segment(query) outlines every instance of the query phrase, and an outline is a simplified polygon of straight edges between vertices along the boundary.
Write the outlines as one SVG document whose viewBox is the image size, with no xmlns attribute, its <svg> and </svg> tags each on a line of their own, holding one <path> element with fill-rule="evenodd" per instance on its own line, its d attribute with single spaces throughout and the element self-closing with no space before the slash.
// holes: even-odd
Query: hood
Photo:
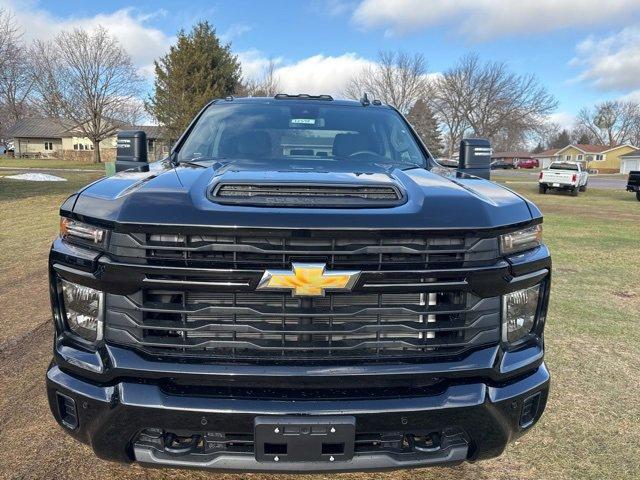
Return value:
<svg viewBox="0 0 640 480">
<path fill-rule="evenodd" d="M 91 184 L 63 206 L 81 217 L 120 224 L 122 228 L 140 224 L 234 227 L 391 229 L 489 229 L 527 222 L 541 214 L 533 205 L 508 189 L 483 179 L 457 174 L 451 169 L 386 169 L 381 166 L 367 166 L 366 171 L 358 172 L 356 168 L 327 168 L 327 161 L 275 168 L 263 163 L 234 161 L 226 164 L 218 163 L 205 168 L 189 165 L 173 167 L 165 163 L 152 164 L 149 172 L 123 172 Z M 207 194 L 220 182 L 250 183 L 255 182 L 346 185 L 385 185 L 397 187 L 405 197 L 402 204 L 381 208 L 324 208 L 255 206 L 220 204 L 211 200 Z"/>
</svg>

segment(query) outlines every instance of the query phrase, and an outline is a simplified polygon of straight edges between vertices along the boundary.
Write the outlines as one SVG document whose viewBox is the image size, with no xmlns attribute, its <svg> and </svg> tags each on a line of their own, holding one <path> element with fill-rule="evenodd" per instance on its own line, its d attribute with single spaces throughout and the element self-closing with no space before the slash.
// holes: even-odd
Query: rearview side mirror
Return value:
<svg viewBox="0 0 640 480">
<path fill-rule="evenodd" d="M 149 170 L 147 147 L 147 140 L 146 133 L 140 129 L 136 131 L 122 131 L 117 134 L 116 172 L 133 169 L 141 172 Z"/>
<path fill-rule="evenodd" d="M 479 139 L 463 139 L 460 144 L 458 172 L 468 174 L 487 179 L 490 179 L 491 167 L 491 157 L 492 151 L 489 139 Z"/>
</svg>

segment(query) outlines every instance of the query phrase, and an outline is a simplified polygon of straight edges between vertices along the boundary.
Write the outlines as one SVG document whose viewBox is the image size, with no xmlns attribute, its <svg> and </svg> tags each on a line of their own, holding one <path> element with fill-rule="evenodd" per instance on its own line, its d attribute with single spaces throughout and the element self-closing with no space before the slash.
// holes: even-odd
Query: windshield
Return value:
<svg viewBox="0 0 640 480">
<path fill-rule="evenodd" d="M 285 105 L 236 103 L 224 104 L 212 104 L 201 117 L 179 151 L 177 161 L 200 161 L 223 159 L 247 159 L 272 162 L 291 161 L 300 162 L 307 161 L 341 163 L 352 161 L 362 163 L 377 164 L 387 167 L 409 168 L 426 166 L 426 160 L 404 121 L 397 112 L 390 109 L 294 103 Z"/>
</svg>

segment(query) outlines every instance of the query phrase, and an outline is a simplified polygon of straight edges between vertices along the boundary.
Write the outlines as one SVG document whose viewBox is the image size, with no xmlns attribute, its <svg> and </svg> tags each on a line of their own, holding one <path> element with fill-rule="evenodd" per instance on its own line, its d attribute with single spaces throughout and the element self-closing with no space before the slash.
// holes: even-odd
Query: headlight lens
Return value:
<svg viewBox="0 0 640 480">
<path fill-rule="evenodd" d="M 101 339 L 103 327 L 101 311 L 103 302 L 103 293 L 97 290 L 70 282 L 65 280 L 61 280 L 62 294 L 64 305 L 64 318 L 69 329 L 80 337 L 91 342 L 95 342 Z"/>
<path fill-rule="evenodd" d="M 506 234 L 500 236 L 500 246 L 502 254 L 511 254 L 531 249 L 539 246 L 542 242 L 542 224 L 537 224 L 537 225 Z"/>
<path fill-rule="evenodd" d="M 536 284 L 536 286 L 525 289 L 512 292 L 503 296 L 502 315 L 502 338 L 504 342 L 512 343 L 522 338 L 531 332 L 535 323 L 541 286 Z"/>
<path fill-rule="evenodd" d="M 80 238 L 96 244 L 101 243 L 105 237 L 105 230 L 101 228 L 97 227 L 65 217 L 61 217 L 60 222 L 60 234 L 63 238 L 70 237 Z"/>
</svg>

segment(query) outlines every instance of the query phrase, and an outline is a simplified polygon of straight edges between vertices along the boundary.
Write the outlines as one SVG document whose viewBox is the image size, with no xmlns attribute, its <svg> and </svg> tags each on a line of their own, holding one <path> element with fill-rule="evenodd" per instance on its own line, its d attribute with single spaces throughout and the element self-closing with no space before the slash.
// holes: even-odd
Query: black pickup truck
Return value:
<svg viewBox="0 0 640 480">
<path fill-rule="evenodd" d="M 100 458 L 156 466 L 187 467 L 229 471 L 358 471 L 452 464 L 495 457 L 539 420 L 547 400 L 550 377 L 544 362 L 544 328 L 550 289 L 551 259 L 541 239 L 542 214 L 530 201 L 489 180 L 491 148 L 487 140 L 469 139 L 461 143 L 459 168 L 453 170 L 438 165 L 402 115 L 377 101 L 337 101 L 329 96 L 279 95 L 274 98 L 226 98 L 209 103 L 179 139 L 166 160 L 147 164 L 144 132 L 124 132 L 119 136 L 117 170 L 126 170 L 96 182 L 69 197 L 61 207 L 60 236 L 53 242 L 49 262 L 51 302 L 55 324 L 53 359 L 46 375 L 49 404 L 56 419 L 72 437 L 89 444 Z"/>
<path fill-rule="evenodd" d="M 640 201 L 640 171 L 630 171 L 626 188 L 626 190 L 631 192 L 635 192 L 637 200 Z"/>
</svg>

